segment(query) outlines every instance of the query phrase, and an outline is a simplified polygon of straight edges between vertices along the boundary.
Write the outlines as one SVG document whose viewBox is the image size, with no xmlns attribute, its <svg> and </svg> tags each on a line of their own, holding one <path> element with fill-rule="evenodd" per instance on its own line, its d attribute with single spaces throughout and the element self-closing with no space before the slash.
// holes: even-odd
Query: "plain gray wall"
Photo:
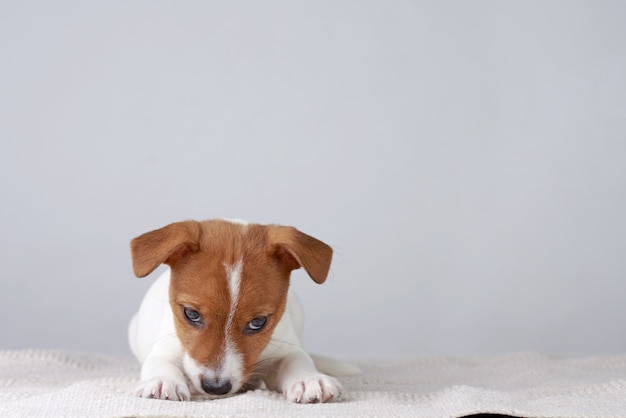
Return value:
<svg viewBox="0 0 626 418">
<path fill-rule="evenodd" d="M 134 236 L 177 220 L 228 217 L 292 225 L 335 246 L 336 256 L 328 283 L 318 287 L 300 271 L 292 279 L 308 311 L 307 346 L 313 351 L 340 356 L 485 355 L 525 350 L 567 354 L 600 354 L 626 351 L 626 302 L 626 3 L 621 1 L 474 2 L 358 1 L 270 2 L 56 1 L 0 2 L 0 177 L 2 183 L 0 213 L 0 348 L 50 347 L 126 354 L 126 324 L 154 277 L 138 280 L 132 275 L 128 244 Z"/>
</svg>

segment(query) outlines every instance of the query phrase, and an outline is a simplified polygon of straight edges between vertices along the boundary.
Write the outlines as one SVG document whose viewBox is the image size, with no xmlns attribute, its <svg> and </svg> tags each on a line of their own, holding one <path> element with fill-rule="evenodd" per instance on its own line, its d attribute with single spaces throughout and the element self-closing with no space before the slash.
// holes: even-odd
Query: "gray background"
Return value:
<svg viewBox="0 0 626 418">
<path fill-rule="evenodd" d="M 313 351 L 340 356 L 483 355 L 529 350 L 572 355 L 626 352 L 625 314 L 626 268 L 626 3 L 602 1 L 497 2 L 335 1 L 295 2 L 133 2 L 4 1 L 0 3 L 0 171 L 2 204 L 0 208 L 0 348 L 62 348 L 126 354 L 126 324 L 154 277 L 138 280 L 132 275 L 128 243 L 134 236 L 177 220 L 228 217 L 292 225 L 331 244 L 337 252 L 328 284 L 317 286 L 299 271 L 292 280 L 308 310 L 307 346 Z"/>
</svg>

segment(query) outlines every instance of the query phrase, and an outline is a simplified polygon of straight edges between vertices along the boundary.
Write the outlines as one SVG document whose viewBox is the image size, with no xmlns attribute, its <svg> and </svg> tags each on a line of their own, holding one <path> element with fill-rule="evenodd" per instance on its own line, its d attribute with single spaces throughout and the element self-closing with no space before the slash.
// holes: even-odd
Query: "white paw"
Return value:
<svg viewBox="0 0 626 418">
<path fill-rule="evenodd" d="M 314 374 L 307 375 L 295 380 L 288 384 L 284 392 L 287 399 L 293 402 L 302 403 L 309 403 L 328 402 L 339 399 L 345 391 L 340 383 L 335 378 L 319 373 Z"/>
<path fill-rule="evenodd" d="M 136 396 L 147 398 L 152 398 L 165 400 L 184 401 L 189 401 L 191 398 L 190 392 L 186 384 L 177 380 L 169 378 L 154 378 L 149 380 L 141 382 L 137 387 L 135 392 Z"/>
</svg>

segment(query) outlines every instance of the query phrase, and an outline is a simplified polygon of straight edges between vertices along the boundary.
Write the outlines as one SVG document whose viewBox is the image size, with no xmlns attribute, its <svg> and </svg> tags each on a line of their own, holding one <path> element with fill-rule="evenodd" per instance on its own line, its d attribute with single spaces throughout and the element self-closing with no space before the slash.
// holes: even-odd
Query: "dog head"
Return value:
<svg viewBox="0 0 626 418">
<path fill-rule="evenodd" d="M 171 276 L 169 297 L 177 334 L 184 351 L 183 364 L 185 372 L 197 391 L 211 395 L 224 395 L 238 392 L 249 379 L 262 352 L 269 342 L 276 326 L 284 313 L 291 271 L 303 267 L 314 282 L 323 283 L 327 277 L 332 257 L 332 249 L 326 244 L 291 227 L 253 224 L 220 220 L 202 222 L 190 221 L 174 223 L 157 230 L 146 233 L 132 240 L 131 245 L 134 272 L 139 277 L 145 277 L 163 262 L 171 268 Z"/>
</svg>

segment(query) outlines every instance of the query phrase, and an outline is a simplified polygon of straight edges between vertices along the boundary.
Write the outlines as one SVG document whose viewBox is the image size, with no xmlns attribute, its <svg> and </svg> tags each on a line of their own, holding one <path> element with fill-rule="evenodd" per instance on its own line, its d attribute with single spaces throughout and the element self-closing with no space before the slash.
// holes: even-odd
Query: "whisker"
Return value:
<svg viewBox="0 0 626 418">
<path fill-rule="evenodd" d="M 268 365 L 272 367 L 272 369 L 275 368 L 276 359 L 274 358 L 270 358 L 262 360 L 261 360 L 257 362 L 253 365 L 254 369 L 253 373 L 255 373 L 259 368 L 260 367 L 265 367 Z"/>
<path fill-rule="evenodd" d="M 276 338 L 272 338 L 268 343 L 268 345 L 274 345 L 274 346 L 279 345 L 298 346 L 299 348 L 300 344 L 298 343 L 289 342 L 289 341 Z"/>
</svg>

